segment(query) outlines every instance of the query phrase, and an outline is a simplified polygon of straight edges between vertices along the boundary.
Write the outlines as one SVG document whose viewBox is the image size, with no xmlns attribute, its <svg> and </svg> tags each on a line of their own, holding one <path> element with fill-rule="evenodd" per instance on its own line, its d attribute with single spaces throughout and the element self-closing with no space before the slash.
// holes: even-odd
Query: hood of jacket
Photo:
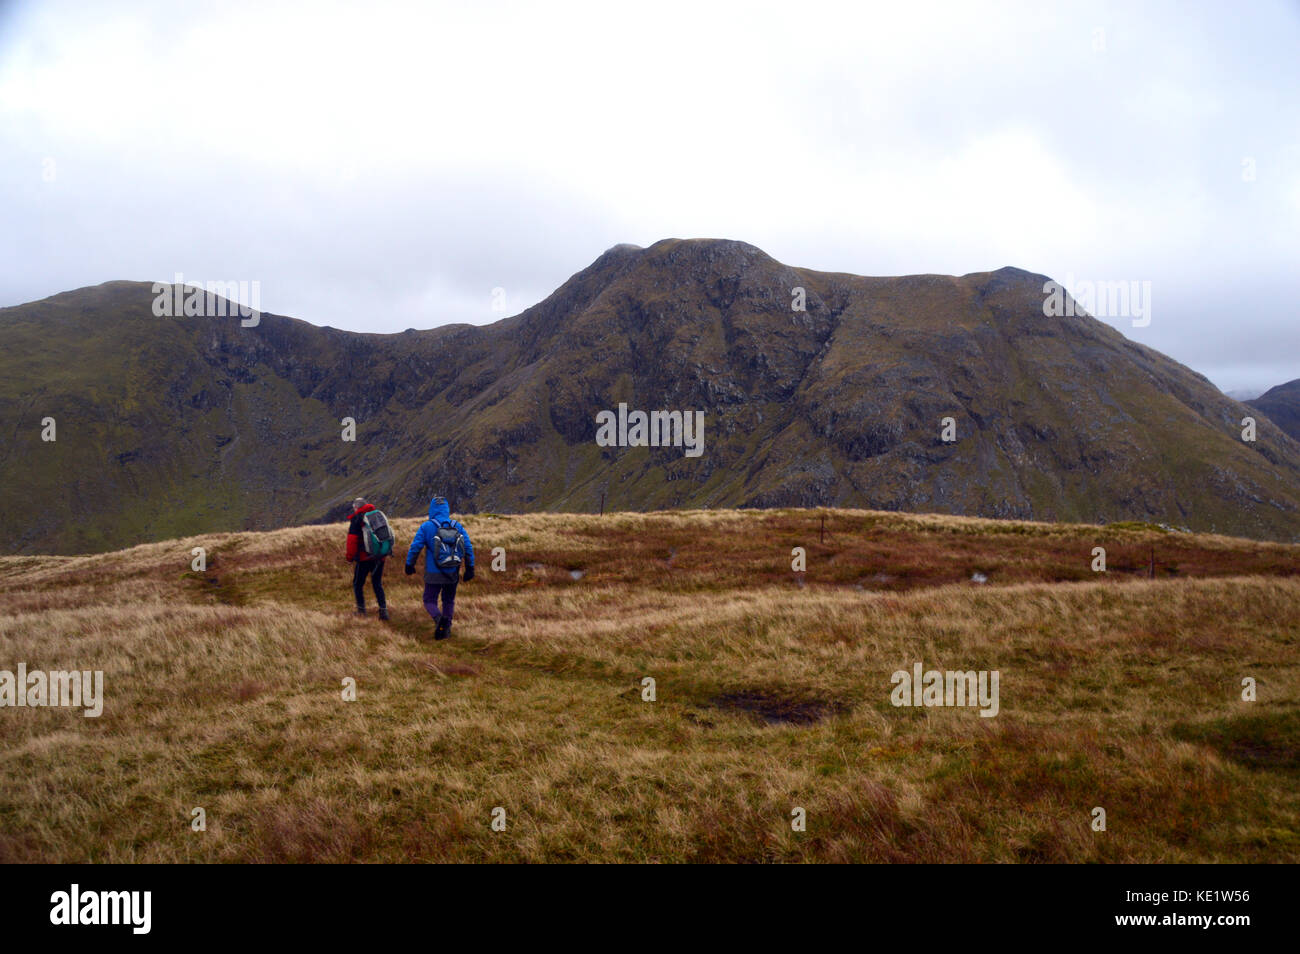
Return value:
<svg viewBox="0 0 1300 954">
<path fill-rule="evenodd" d="M 352 512 L 349 516 L 349 520 L 359 514 L 363 514 L 376 509 L 372 504 L 366 503 Z"/>
<path fill-rule="evenodd" d="M 431 501 L 428 512 L 430 521 L 439 524 L 450 519 L 450 512 L 449 505 L 445 498 L 436 495 Z"/>
</svg>

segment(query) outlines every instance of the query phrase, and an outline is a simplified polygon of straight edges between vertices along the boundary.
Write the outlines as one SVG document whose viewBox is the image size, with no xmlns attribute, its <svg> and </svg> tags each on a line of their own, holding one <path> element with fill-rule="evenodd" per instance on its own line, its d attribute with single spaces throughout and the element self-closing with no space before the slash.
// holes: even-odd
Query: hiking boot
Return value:
<svg viewBox="0 0 1300 954">
<path fill-rule="evenodd" d="M 435 629 L 434 640 L 443 640 L 449 636 L 450 624 L 448 620 L 443 618 L 438 621 Z"/>
<path fill-rule="evenodd" d="M 355 610 L 355 614 L 361 616 L 366 616 L 367 612 L 365 607 L 359 607 Z"/>
<path fill-rule="evenodd" d="M 389 616 L 386 607 L 381 606 L 378 610 L 378 616 L 380 620 L 385 621 L 389 621 Z"/>
</svg>

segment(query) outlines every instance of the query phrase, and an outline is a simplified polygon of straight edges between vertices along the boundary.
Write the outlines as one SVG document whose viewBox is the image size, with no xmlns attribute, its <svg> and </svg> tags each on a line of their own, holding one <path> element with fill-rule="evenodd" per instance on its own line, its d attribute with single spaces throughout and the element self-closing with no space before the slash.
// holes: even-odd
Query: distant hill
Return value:
<svg viewBox="0 0 1300 954">
<path fill-rule="evenodd" d="M 1300 378 L 1275 387 L 1257 398 L 1246 403 L 1264 413 L 1274 423 L 1295 440 L 1300 441 Z"/>
<path fill-rule="evenodd" d="M 0 410 L 6 553 L 94 551 L 193 533 L 339 519 L 352 495 L 367 494 L 393 514 L 420 514 L 432 492 L 445 493 L 457 511 L 597 510 L 696 507 L 846 506 L 1084 522 L 1146 520 L 1262 538 L 1300 540 L 1300 444 L 1266 419 L 1254 444 L 1241 441 L 1242 408 L 1200 375 L 1089 316 L 1044 317 L 1043 276 L 1011 268 L 962 276 L 865 277 L 788 267 L 748 244 L 721 240 L 663 240 L 648 248 L 613 247 L 534 308 L 487 326 L 454 325 L 390 335 L 349 333 L 267 313 L 254 329 L 233 318 L 156 318 L 149 283 L 114 282 L 0 310 Z M 623 401 L 632 409 L 704 412 L 704 452 L 689 458 L 680 447 L 598 447 L 596 417 Z M 41 441 L 41 420 L 56 418 L 57 441 Z M 953 417 L 956 442 L 940 440 L 944 417 Z M 341 440 L 344 417 L 356 420 L 356 441 Z M 791 310 L 801 288 L 807 310 Z"/>
</svg>

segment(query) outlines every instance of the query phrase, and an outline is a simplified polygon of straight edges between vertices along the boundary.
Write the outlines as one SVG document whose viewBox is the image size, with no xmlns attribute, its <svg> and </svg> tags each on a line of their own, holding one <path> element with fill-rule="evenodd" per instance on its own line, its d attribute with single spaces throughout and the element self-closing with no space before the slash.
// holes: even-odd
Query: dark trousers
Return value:
<svg viewBox="0 0 1300 954">
<path fill-rule="evenodd" d="M 378 607 L 382 609 L 386 607 L 385 594 L 382 583 L 384 558 L 364 560 L 358 560 L 355 565 L 353 585 L 356 604 L 359 609 L 365 609 L 364 587 L 368 576 L 370 577 Z"/>
<path fill-rule="evenodd" d="M 436 621 L 445 618 L 449 623 L 452 619 L 458 580 L 447 583 L 432 583 L 426 582 L 423 595 L 423 603 L 430 616 Z M 439 612 L 438 602 L 440 595 L 442 602 L 442 612 Z"/>
</svg>

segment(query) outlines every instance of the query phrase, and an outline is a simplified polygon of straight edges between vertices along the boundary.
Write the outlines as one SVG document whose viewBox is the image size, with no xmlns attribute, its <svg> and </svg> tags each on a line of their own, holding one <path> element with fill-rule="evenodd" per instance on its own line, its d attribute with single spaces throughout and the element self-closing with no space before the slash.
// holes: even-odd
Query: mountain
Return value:
<svg viewBox="0 0 1300 954">
<path fill-rule="evenodd" d="M 1086 315 L 1044 317 L 1044 276 L 1012 268 L 966 275 L 877 278 L 793 268 L 740 241 L 671 239 L 647 247 L 614 246 L 535 307 L 488 326 L 454 325 L 390 335 L 349 333 L 267 313 L 250 329 L 235 318 L 156 318 L 149 283 L 114 282 L 0 310 L 0 455 L 6 552 L 96 551 L 187 534 L 339 519 L 353 495 L 365 493 L 393 514 L 420 514 L 434 491 L 447 494 L 458 512 L 617 509 L 826 505 L 1081 522 L 1143 520 L 1280 540 L 1300 540 L 1300 445 L 1269 420 L 1259 420 L 1257 442 L 1242 442 L 1240 421 L 1249 411 L 1187 368 Z M 597 415 L 624 402 L 630 410 L 703 411 L 705 446 L 698 457 L 679 447 L 602 447 L 597 444 Z M 45 417 L 56 419 L 56 441 L 40 439 Z M 344 417 L 356 420 L 355 442 L 342 440 Z M 946 417 L 952 417 L 956 441 L 940 439 Z M 792 309 L 801 288 L 806 310 Z"/>
<path fill-rule="evenodd" d="M 1295 440 L 1300 441 L 1300 378 L 1272 388 L 1260 396 L 1245 403 L 1261 411 L 1274 423 Z"/>
</svg>

